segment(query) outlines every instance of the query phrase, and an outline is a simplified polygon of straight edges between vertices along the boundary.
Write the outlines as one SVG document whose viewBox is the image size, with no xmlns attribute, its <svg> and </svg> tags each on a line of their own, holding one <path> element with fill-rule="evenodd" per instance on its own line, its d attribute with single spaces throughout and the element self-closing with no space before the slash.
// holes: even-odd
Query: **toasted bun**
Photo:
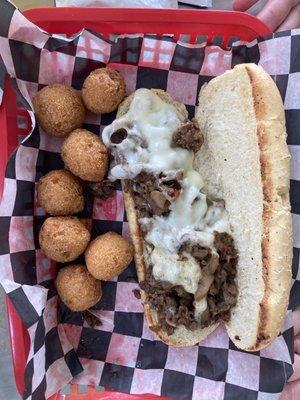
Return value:
<svg viewBox="0 0 300 400">
<path fill-rule="evenodd" d="M 237 347 L 250 351 L 258 350 L 268 345 L 278 335 L 287 309 L 291 280 L 292 242 L 292 228 L 289 197 L 289 165 L 290 157 L 286 141 L 285 117 L 281 97 L 275 84 L 262 68 L 251 63 L 238 66 L 213 80 L 201 90 L 199 97 L 199 108 L 196 116 L 204 137 L 204 144 L 196 158 L 196 164 L 207 185 L 206 190 L 210 196 L 224 199 L 229 216 L 235 245 L 239 254 L 239 260 L 237 268 L 237 282 L 239 290 L 237 304 L 232 310 L 227 329 L 230 337 Z"/>
</svg>

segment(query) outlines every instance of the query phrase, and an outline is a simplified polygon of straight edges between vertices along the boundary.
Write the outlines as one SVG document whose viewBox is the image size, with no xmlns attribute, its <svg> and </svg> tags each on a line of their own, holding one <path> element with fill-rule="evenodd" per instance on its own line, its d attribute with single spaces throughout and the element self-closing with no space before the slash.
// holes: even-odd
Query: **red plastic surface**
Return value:
<svg viewBox="0 0 300 400">
<path fill-rule="evenodd" d="M 169 399 L 153 395 L 146 394 L 140 395 L 130 395 L 122 393 L 107 390 L 100 392 L 95 391 L 93 387 L 88 387 L 87 392 L 85 393 L 78 393 L 76 385 L 72 385 L 70 393 L 67 395 L 58 394 L 49 400 L 167 400 Z"/>
<path fill-rule="evenodd" d="M 16 311 L 12 303 L 8 297 L 6 297 L 6 301 L 8 317 L 8 321 L 10 334 L 10 338 L 12 353 L 14 372 L 16 384 L 19 394 L 23 393 L 24 389 L 24 371 L 26 363 L 28 351 L 29 351 L 29 337 L 28 333 Z"/>
<path fill-rule="evenodd" d="M 269 28 L 254 17 L 247 14 L 227 11 L 185 10 L 141 9 L 78 8 L 38 8 L 25 11 L 25 16 L 43 29 L 51 33 L 63 33 L 69 35 L 73 34 L 84 28 L 90 28 L 107 36 L 112 33 L 138 33 L 173 34 L 177 39 L 181 34 L 190 35 L 190 42 L 195 42 L 197 35 L 206 36 L 209 43 L 215 35 L 221 35 L 223 39 L 222 44 L 226 46 L 230 37 L 238 37 L 242 40 L 251 41 L 257 37 L 270 33 Z M 0 198 L 3 190 L 3 181 L 5 166 L 9 156 L 18 143 L 18 136 L 26 134 L 29 130 L 30 124 L 27 113 L 23 110 L 17 109 L 15 96 L 8 79 L 7 80 L 0 112 Z M 7 299 L 7 306 L 14 370 L 18 391 L 22 394 L 24 387 L 24 372 L 29 346 L 29 338 L 26 330 L 9 299 Z M 91 387 L 86 394 L 78 394 L 76 387 L 72 386 L 70 395 L 57 394 L 51 399 L 62 400 L 66 399 L 81 400 L 91 399 L 96 400 L 156 400 L 158 396 L 148 395 L 135 396 L 117 393 L 111 391 L 95 392 Z M 27 117 L 27 128 L 17 128 L 17 117 Z"/>
<path fill-rule="evenodd" d="M 15 96 L 14 92 L 10 84 L 9 78 L 7 78 L 5 84 L 4 92 L 3 97 L 3 101 L 0 107 L 0 172 L 0 200 L 2 196 L 4 177 L 6 164 L 9 156 L 16 147 L 18 143 L 17 115 L 17 110 Z"/>
<path fill-rule="evenodd" d="M 208 42 L 216 35 L 221 35 L 227 38 L 230 36 L 235 36 L 239 37 L 243 40 L 252 40 L 259 36 L 270 33 L 269 28 L 262 22 L 256 18 L 248 14 L 239 12 L 224 11 L 160 9 L 122 9 L 100 8 L 37 8 L 24 11 L 26 17 L 48 32 L 53 33 L 63 33 L 70 35 L 84 28 L 89 28 L 102 33 L 105 37 L 112 33 L 123 33 L 121 34 L 140 33 L 173 34 L 177 40 L 180 34 L 186 34 L 191 35 L 191 42 L 194 41 L 197 35 L 208 35 Z"/>
</svg>

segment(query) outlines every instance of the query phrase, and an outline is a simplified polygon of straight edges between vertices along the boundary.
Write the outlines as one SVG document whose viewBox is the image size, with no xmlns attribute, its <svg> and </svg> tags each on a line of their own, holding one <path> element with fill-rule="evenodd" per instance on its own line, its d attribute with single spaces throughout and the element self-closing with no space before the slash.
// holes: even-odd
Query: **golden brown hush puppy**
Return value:
<svg viewBox="0 0 300 400">
<path fill-rule="evenodd" d="M 84 82 L 82 89 L 82 99 L 87 109 L 96 114 L 110 113 L 118 108 L 125 95 L 125 84 L 123 76 L 118 71 L 108 68 L 100 68 L 91 72 Z"/>
<path fill-rule="evenodd" d="M 85 251 L 90 239 L 90 233 L 77 217 L 48 217 L 42 225 L 39 235 L 39 239 L 40 247 L 49 258 L 59 262 L 68 262 L 74 260 Z"/>
<path fill-rule="evenodd" d="M 60 137 L 64 137 L 74 130 L 82 126 L 85 116 L 85 109 L 79 93 L 73 88 L 63 84 L 53 84 L 43 88 L 39 91 L 37 93 L 33 101 L 34 110 L 39 124 L 46 133 Z"/>
<path fill-rule="evenodd" d="M 71 172 L 64 170 L 53 170 L 48 173 L 39 180 L 37 187 L 37 195 L 39 203 L 45 210 L 49 214 L 53 216 L 68 216 L 82 211 L 84 207 L 84 200 L 83 189 L 79 179 L 74 176 Z"/>
<path fill-rule="evenodd" d="M 70 134 L 65 140 L 62 146 L 61 155 L 67 169 L 68 169 L 75 175 L 86 181 L 101 181 L 107 172 L 108 164 L 108 154 L 107 149 L 101 139 L 96 134 L 84 129 L 77 129 Z"/>
<path fill-rule="evenodd" d="M 92 277 L 85 265 L 74 264 L 76 265 L 70 265 L 63 268 L 59 271 L 55 282 L 55 286 L 61 299 L 70 310 L 75 311 L 84 311 L 95 305 L 102 297 L 101 282 Z"/>
<path fill-rule="evenodd" d="M 119 275 L 129 264 L 133 258 L 133 247 L 131 243 L 120 235 L 114 232 L 109 232 L 99 236 L 91 242 L 86 250 L 85 255 L 86 264 L 89 271 L 96 279 L 105 280 L 109 280 Z"/>
</svg>

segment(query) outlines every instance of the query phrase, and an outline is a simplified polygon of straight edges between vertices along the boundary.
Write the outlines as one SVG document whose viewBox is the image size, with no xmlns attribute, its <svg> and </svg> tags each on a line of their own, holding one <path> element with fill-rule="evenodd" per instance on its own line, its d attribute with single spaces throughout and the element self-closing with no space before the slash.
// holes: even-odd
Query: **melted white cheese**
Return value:
<svg viewBox="0 0 300 400">
<path fill-rule="evenodd" d="M 194 153 L 179 147 L 172 147 L 172 136 L 184 119 L 174 106 L 163 101 L 149 89 L 140 89 L 135 92 L 128 112 L 103 130 L 102 136 L 105 144 L 119 154 L 118 163 L 111 168 L 109 174 L 109 179 L 133 179 L 142 171 L 157 173 L 171 171 L 184 170 L 181 195 L 170 205 L 170 214 L 166 217 L 140 218 L 141 225 L 146 224 L 150 227 L 146 236 L 146 241 L 154 246 L 154 250 L 149 254 L 149 261 L 153 266 L 153 274 L 156 279 L 170 282 L 175 285 L 182 285 L 186 291 L 195 294 L 201 274 L 201 270 L 197 262 L 191 255 L 187 255 L 187 260 L 181 261 L 178 255 L 178 251 L 182 243 L 189 241 L 214 249 L 214 231 L 223 232 L 230 232 L 227 213 L 222 203 L 216 202 L 208 207 L 206 196 L 201 191 L 204 185 L 201 175 L 193 169 Z M 117 130 L 125 127 L 128 136 L 119 144 L 113 144 L 110 140 L 112 134 Z M 195 303 L 197 315 L 206 309 L 206 299 Z"/>
<path fill-rule="evenodd" d="M 205 296 L 203 299 L 194 302 L 195 312 L 195 319 L 200 321 L 203 313 L 206 310 L 207 306 L 207 300 Z"/>
<path fill-rule="evenodd" d="M 183 117 L 177 111 L 175 107 L 163 101 L 151 91 L 147 89 L 138 89 L 135 93 L 128 112 L 123 116 L 117 119 L 103 130 L 102 137 L 107 147 L 114 147 L 110 140 L 111 135 L 118 129 L 125 128 L 128 134 L 127 138 L 121 143 L 117 145 L 118 151 L 121 152 L 124 158 L 124 162 L 112 168 L 109 172 L 109 178 L 111 180 L 128 178 L 132 179 L 142 171 L 153 172 L 160 172 L 169 170 L 186 169 L 191 169 L 194 157 L 192 153 L 182 148 L 175 148 L 171 146 L 173 132 L 180 126 L 183 121 Z"/>
<path fill-rule="evenodd" d="M 174 285 L 182 285 L 187 292 L 195 294 L 197 290 L 199 281 L 202 274 L 198 264 L 194 258 L 189 254 L 184 254 L 185 260 L 180 260 L 178 254 L 166 251 L 161 247 L 156 247 L 152 252 L 150 256 L 150 260 L 153 266 L 153 275 L 156 279 L 170 282 Z"/>
<path fill-rule="evenodd" d="M 214 231 L 225 232 L 229 232 L 229 225 L 228 216 L 226 211 L 221 203 L 214 203 L 209 207 L 207 206 L 206 197 L 200 190 L 203 185 L 197 186 L 201 182 L 201 176 L 195 171 L 189 171 L 183 181 L 183 192 L 170 206 L 171 213 L 166 217 L 162 217 L 154 216 L 151 220 L 151 228 L 146 236 L 147 241 L 157 247 L 162 247 L 171 252 L 176 252 L 182 244 L 187 241 L 200 244 L 201 246 L 213 248 L 214 240 Z M 150 222 L 144 217 L 142 223 Z M 199 180 L 195 179 L 196 174 L 199 175 Z M 189 179 L 189 175 L 193 175 L 193 180 Z"/>
</svg>

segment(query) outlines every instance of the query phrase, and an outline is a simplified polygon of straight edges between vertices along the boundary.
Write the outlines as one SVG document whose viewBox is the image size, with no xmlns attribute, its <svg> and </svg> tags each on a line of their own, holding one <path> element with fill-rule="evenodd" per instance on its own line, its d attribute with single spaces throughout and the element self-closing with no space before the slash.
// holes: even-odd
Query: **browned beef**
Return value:
<svg viewBox="0 0 300 400">
<path fill-rule="evenodd" d="M 153 276 L 150 268 L 145 279 L 140 285 L 141 289 L 145 291 L 147 296 L 147 302 L 157 311 L 159 324 L 170 336 L 177 326 L 182 324 L 188 329 L 192 330 L 197 328 L 200 324 L 195 320 L 193 303 L 198 296 L 198 300 L 206 296 L 208 305 L 201 318 L 201 326 L 205 327 L 219 320 L 228 321 L 230 317 L 230 309 L 235 305 L 238 292 L 235 281 L 236 273 L 236 266 L 238 258 L 231 236 L 225 233 L 216 233 L 215 240 L 215 245 L 219 256 L 212 254 L 211 250 L 191 243 L 186 243 L 181 246 L 179 254 L 184 260 L 184 253 L 190 253 L 198 262 L 202 270 L 202 277 L 199 283 L 199 287 L 195 296 L 185 291 L 182 286 L 174 286 L 168 282 L 157 281 Z"/>
<path fill-rule="evenodd" d="M 203 247 L 199 245 L 188 242 L 186 242 L 182 244 L 180 248 L 179 253 L 181 253 L 185 252 L 191 254 L 202 267 L 206 266 L 209 262 L 211 258 L 211 250 L 208 248 Z"/>
<path fill-rule="evenodd" d="M 237 253 L 231 236 L 226 233 L 216 233 L 215 240 L 215 245 L 217 249 L 219 257 L 219 264 L 214 275 L 214 279 L 207 296 L 209 314 L 207 312 L 202 318 L 202 324 L 206 326 L 210 325 L 212 321 L 216 321 L 220 319 L 228 321 L 230 317 L 230 310 L 236 303 L 238 291 L 235 281 L 236 275 L 236 267 L 238 259 Z"/>
<path fill-rule="evenodd" d="M 137 299 L 141 299 L 140 289 L 139 291 L 139 289 L 133 289 L 133 293 L 134 295 Z"/>
<path fill-rule="evenodd" d="M 119 144 L 124 140 L 125 140 L 128 134 L 127 133 L 126 129 L 122 128 L 114 132 L 113 133 L 110 138 L 111 142 L 114 144 Z"/>
<path fill-rule="evenodd" d="M 115 188 L 115 183 L 108 180 L 103 180 L 100 182 L 86 182 L 86 187 L 87 189 L 94 197 L 103 199 L 107 199 L 113 195 Z"/>
<path fill-rule="evenodd" d="M 94 328 L 98 326 L 101 326 L 102 324 L 101 320 L 93 314 L 88 310 L 82 312 L 82 315 L 84 319 L 91 328 Z"/>
<path fill-rule="evenodd" d="M 200 131 L 198 124 L 195 119 L 191 121 L 188 121 L 181 124 L 179 128 L 174 132 L 172 140 L 173 140 L 173 145 L 186 149 L 190 151 L 197 152 L 201 147 L 203 143 L 203 136 Z"/>
<path fill-rule="evenodd" d="M 175 328 L 179 325 L 183 325 L 188 329 L 193 330 L 197 328 L 198 324 L 194 316 L 194 307 L 193 303 L 194 299 L 193 295 L 185 291 L 182 286 L 174 286 L 170 283 L 156 280 L 153 276 L 150 268 L 145 280 L 139 284 L 141 289 L 145 291 L 147 295 L 147 301 L 157 312 L 159 326 L 170 335 L 174 332 Z"/>
<path fill-rule="evenodd" d="M 163 216 L 168 215 L 170 206 L 172 199 L 177 197 L 179 195 L 181 188 L 179 181 L 173 178 L 168 180 L 164 177 L 157 176 L 144 172 L 142 172 L 132 181 L 130 183 L 134 199 L 135 206 L 139 217 L 150 217 L 154 215 Z"/>
<path fill-rule="evenodd" d="M 202 270 L 202 276 L 195 297 L 198 301 L 206 295 L 207 295 L 208 308 L 203 315 L 201 321 L 203 326 L 208 326 L 214 321 L 221 319 L 227 321 L 230 316 L 230 310 L 236 303 L 237 293 L 237 287 L 235 282 L 236 272 L 236 266 L 238 258 L 234 246 L 232 237 L 226 233 L 215 233 L 215 244 L 219 258 L 213 258 L 210 250 L 194 244 L 189 243 L 185 243 L 180 247 L 180 252 L 188 252 L 197 260 Z"/>
<path fill-rule="evenodd" d="M 215 245 L 218 250 L 221 254 L 221 259 L 226 259 L 227 255 L 231 258 L 237 258 L 237 253 L 234 246 L 233 239 L 229 234 L 225 233 L 220 233 L 216 232 L 215 235 Z"/>
<path fill-rule="evenodd" d="M 180 189 L 181 187 L 181 186 L 179 182 L 180 181 L 183 179 L 183 170 L 173 170 L 169 171 L 161 172 L 158 177 L 160 182 L 164 184 L 170 185 L 172 183 L 177 182 L 179 183 L 179 187 L 176 188 Z"/>
</svg>

